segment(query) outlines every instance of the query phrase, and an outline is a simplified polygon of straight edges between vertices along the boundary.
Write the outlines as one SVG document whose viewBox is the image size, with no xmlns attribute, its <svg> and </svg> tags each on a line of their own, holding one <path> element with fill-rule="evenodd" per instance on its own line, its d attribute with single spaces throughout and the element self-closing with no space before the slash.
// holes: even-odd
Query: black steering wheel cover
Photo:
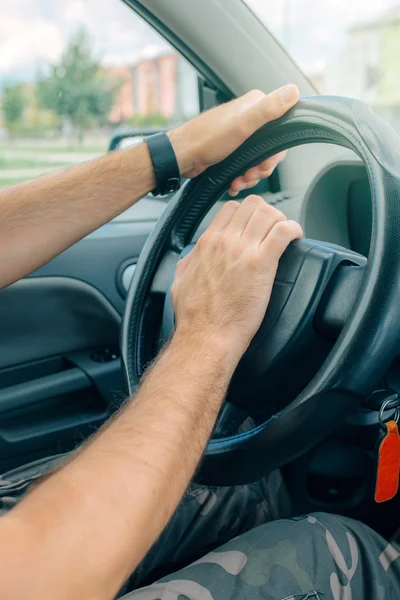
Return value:
<svg viewBox="0 0 400 600">
<path fill-rule="evenodd" d="M 201 478 L 208 483 L 228 484 L 252 481 L 291 460 L 309 448 L 340 424 L 341 419 L 362 401 L 374 388 L 394 357 L 400 338 L 400 321 L 398 314 L 400 291 L 400 141 L 396 134 L 362 102 L 346 98 L 318 96 L 302 100 L 284 116 L 260 129 L 229 157 L 185 185 L 171 200 L 143 248 L 128 295 L 122 330 L 122 353 L 130 391 L 138 385 L 144 366 L 142 361 L 143 317 L 151 283 L 164 252 L 172 247 L 178 253 L 188 244 L 202 219 L 234 177 L 275 153 L 301 144 L 323 142 L 347 147 L 356 152 L 364 162 L 370 183 L 373 209 L 372 236 L 368 263 L 357 301 L 331 353 L 317 374 L 301 394 L 284 409 L 267 422 L 246 433 L 209 442 L 201 468 Z"/>
</svg>

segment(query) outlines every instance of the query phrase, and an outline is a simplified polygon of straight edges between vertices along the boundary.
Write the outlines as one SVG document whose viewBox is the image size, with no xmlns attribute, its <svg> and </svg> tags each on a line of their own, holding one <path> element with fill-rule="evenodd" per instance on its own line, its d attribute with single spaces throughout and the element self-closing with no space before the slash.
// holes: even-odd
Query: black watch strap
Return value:
<svg viewBox="0 0 400 600">
<path fill-rule="evenodd" d="M 152 135 L 146 137 L 145 140 L 148 146 L 155 173 L 156 184 L 156 188 L 153 192 L 154 195 L 166 195 L 177 191 L 181 185 L 181 178 L 179 168 L 173 147 L 167 135 L 163 132 Z"/>
</svg>

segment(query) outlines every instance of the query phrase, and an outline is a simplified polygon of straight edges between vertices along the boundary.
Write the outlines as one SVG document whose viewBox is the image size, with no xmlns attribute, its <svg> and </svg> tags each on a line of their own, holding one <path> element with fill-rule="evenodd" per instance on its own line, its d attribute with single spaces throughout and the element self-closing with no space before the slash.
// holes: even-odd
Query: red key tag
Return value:
<svg viewBox="0 0 400 600">
<path fill-rule="evenodd" d="M 391 420 L 386 423 L 382 423 L 383 427 L 382 434 L 378 443 L 378 463 L 376 484 L 375 493 L 375 502 L 380 503 L 390 500 L 396 495 L 399 488 L 400 460 L 400 439 L 398 427 L 395 420 Z"/>
</svg>

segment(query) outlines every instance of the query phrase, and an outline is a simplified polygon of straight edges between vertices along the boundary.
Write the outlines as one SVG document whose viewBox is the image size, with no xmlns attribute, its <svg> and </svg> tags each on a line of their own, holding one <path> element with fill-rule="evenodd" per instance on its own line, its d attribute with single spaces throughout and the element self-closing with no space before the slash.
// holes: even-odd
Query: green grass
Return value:
<svg viewBox="0 0 400 600">
<path fill-rule="evenodd" d="M 18 183 L 25 181 L 30 178 L 22 177 L 24 178 L 17 178 L 1 179 L 1 175 L 0 177 L 0 188 Z"/>
<path fill-rule="evenodd" d="M 0 151 L 6 151 L 10 150 L 15 151 L 24 151 L 40 153 L 52 153 L 56 154 L 63 153 L 86 153 L 90 154 L 99 153 L 99 154 L 108 152 L 108 146 L 94 147 L 64 146 L 66 147 L 52 146 L 30 146 L 8 145 L 6 146 L 0 145 Z"/>
<path fill-rule="evenodd" d="M 51 167 L 58 167 L 67 166 L 72 163 L 65 161 L 51 161 L 36 159 L 16 158 L 11 158 L 3 157 L 0 152 L 0 169 L 35 168 L 44 167 L 42 168 Z M 0 178 L 1 176 L 1 170 L 0 172 Z"/>
</svg>

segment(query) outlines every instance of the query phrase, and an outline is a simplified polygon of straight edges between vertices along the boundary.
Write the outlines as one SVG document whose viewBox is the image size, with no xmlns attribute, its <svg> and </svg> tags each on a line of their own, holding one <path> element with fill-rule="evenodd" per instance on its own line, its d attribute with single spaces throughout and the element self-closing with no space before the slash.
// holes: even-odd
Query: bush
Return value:
<svg viewBox="0 0 400 600">
<path fill-rule="evenodd" d="M 151 113 L 153 114 L 141 115 L 135 115 L 126 122 L 134 127 L 152 126 L 157 127 L 161 127 L 161 128 L 166 126 L 168 122 L 167 118 L 163 115 L 159 113 Z"/>
</svg>

